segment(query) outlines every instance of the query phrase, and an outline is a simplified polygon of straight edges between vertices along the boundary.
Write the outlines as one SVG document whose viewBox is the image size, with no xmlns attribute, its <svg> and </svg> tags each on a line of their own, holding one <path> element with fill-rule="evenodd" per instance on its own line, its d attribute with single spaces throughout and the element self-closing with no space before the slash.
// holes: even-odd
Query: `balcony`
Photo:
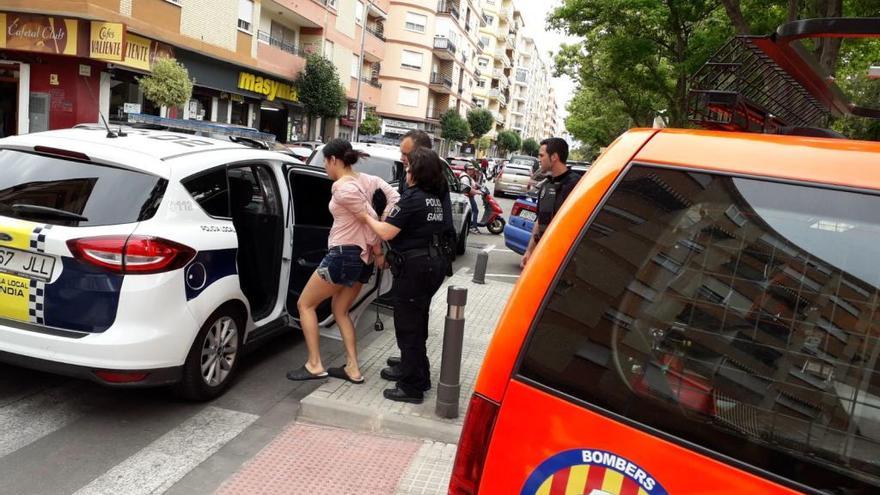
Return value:
<svg viewBox="0 0 880 495">
<path fill-rule="evenodd" d="M 497 100 L 502 106 L 507 106 L 507 98 L 500 89 L 495 88 L 490 90 L 487 96 L 491 99 Z"/>
<path fill-rule="evenodd" d="M 453 81 L 450 77 L 437 73 L 432 73 L 430 80 L 429 89 L 438 93 L 445 94 L 452 94 Z"/>
<path fill-rule="evenodd" d="M 515 40 L 513 36 L 511 36 L 506 38 L 506 46 L 507 50 L 514 50 L 516 49 L 515 44 Z"/>
<path fill-rule="evenodd" d="M 435 36 L 433 44 L 433 53 L 439 58 L 443 60 L 455 60 L 456 46 L 447 37 Z"/>
<path fill-rule="evenodd" d="M 492 111 L 493 116 L 495 117 L 495 121 L 498 123 L 503 125 L 505 121 L 505 117 L 500 112 Z"/>
<path fill-rule="evenodd" d="M 499 12 L 499 18 L 500 20 L 505 22 L 512 23 L 512 11 L 509 9 L 501 9 Z"/>
<path fill-rule="evenodd" d="M 442 115 L 449 109 L 437 108 L 428 108 L 426 115 L 426 119 L 435 121 L 440 122 Z"/>
<path fill-rule="evenodd" d="M 370 34 L 364 37 L 364 55 L 366 60 L 373 63 L 380 62 L 384 59 L 385 55 L 386 47 L 385 37 L 381 34 L 381 26 L 377 27 L 373 27 L 373 29 L 368 25 L 366 29 Z M 374 33 L 378 30 L 379 34 Z"/>
<path fill-rule="evenodd" d="M 515 91 L 513 95 L 513 99 L 514 101 L 518 101 L 527 102 L 526 96 L 524 92 L 520 91 Z"/>
<path fill-rule="evenodd" d="M 301 72 L 304 68 L 306 63 L 305 58 L 307 54 L 306 50 L 302 47 L 273 38 L 267 32 L 258 31 L 257 57 L 259 68 L 271 72 L 282 74 L 289 74 L 291 79 Z"/>
<path fill-rule="evenodd" d="M 275 0 L 274 4 L 270 5 L 266 2 L 263 6 L 264 11 L 275 11 L 275 4 L 282 6 L 295 14 L 294 19 L 298 18 L 305 21 L 304 25 L 307 27 L 313 27 L 320 28 L 324 26 L 325 18 L 327 14 L 327 1 L 319 0 Z"/>
<path fill-rule="evenodd" d="M 386 37 L 384 35 L 384 26 L 381 24 L 377 24 L 373 25 L 367 25 L 367 32 L 371 34 L 382 41 L 386 41 Z"/>
<path fill-rule="evenodd" d="M 460 15 L 458 6 L 457 2 L 455 2 L 444 0 L 438 1 L 437 13 L 440 14 L 451 15 L 454 19 L 459 19 Z"/>
<path fill-rule="evenodd" d="M 363 75 L 361 83 L 361 100 L 367 106 L 374 107 L 378 106 L 381 100 L 381 90 L 382 86 L 377 78 L 373 78 Z M 356 89 L 357 79 L 352 77 L 352 87 L 354 87 L 354 95 L 356 98 Z"/>
<path fill-rule="evenodd" d="M 505 68 L 511 68 L 511 60 L 507 55 L 505 49 L 497 49 L 494 55 L 496 60 L 501 62 Z"/>
<path fill-rule="evenodd" d="M 481 39 L 480 38 L 477 42 L 478 50 L 482 53 L 485 49 L 486 48 L 485 45 Z"/>
</svg>

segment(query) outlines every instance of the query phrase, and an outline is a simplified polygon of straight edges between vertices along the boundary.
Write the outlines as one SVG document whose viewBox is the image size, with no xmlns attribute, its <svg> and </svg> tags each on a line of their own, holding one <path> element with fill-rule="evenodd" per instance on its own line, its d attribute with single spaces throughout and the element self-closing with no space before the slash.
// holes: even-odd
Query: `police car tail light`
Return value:
<svg viewBox="0 0 880 495">
<path fill-rule="evenodd" d="M 470 401 L 460 439 L 449 487 L 449 493 L 456 495 L 468 495 L 477 493 L 492 433 L 499 409 L 499 405 L 475 393 Z"/>
<path fill-rule="evenodd" d="M 128 274 L 150 274 L 174 270 L 185 265 L 196 254 L 193 249 L 174 242 L 159 238 L 144 236 L 103 236 L 68 240 L 68 247 L 77 259 L 117 273 Z"/>
</svg>

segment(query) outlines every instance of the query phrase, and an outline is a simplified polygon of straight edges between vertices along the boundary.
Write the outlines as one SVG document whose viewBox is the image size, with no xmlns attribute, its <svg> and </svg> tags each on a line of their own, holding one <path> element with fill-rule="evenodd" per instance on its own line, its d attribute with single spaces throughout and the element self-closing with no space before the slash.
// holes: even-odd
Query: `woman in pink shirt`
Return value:
<svg viewBox="0 0 880 495">
<path fill-rule="evenodd" d="M 371 205 L 373 194 L 381 188 L 387 198 L 386 215 L 397 202 L 400 194 L 380 178 L 352 170 L 361 155 L 344 139 L 334 139 L 323 148 L 324 166 L 330 178 L 334 180 L 329 208 L 334 220 L 329 234 L 327 254 L 308 281 L 297 302 L 300 320 L 308 351 L 308 360 L 302 367 L 288 372 L 287 377 L 292 380 L 312 380 L 331 376 L 347 380 L 353 383 L 363 383 L 364 379 L 358 366 L 355 329 L 348 311 L 364 283 L 368 283 L 372 274 L 374 259 L 381 267 L 383 263 L 380 238 L 357 217 L 364 212 L 374 218 L 378 218 Z M 321 360 L 319 345 L 319 331 L 316 309 L 324 300 L 332 297 L 332 312 L 340 329 L 347 357 L 346 366 L 325 369 Z"/>
</svg>

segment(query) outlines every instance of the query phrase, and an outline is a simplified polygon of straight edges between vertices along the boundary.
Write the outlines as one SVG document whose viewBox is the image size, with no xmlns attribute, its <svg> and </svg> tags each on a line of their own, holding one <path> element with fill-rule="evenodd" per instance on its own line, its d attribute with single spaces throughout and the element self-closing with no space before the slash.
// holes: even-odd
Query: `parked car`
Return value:
<svg viewBox="0 0 880 495">
<path fill-rule="evenodd" d="M 307 148 L 313 151 L 322 146 L 323 146 L 323 143 L 319 141 L 297 141 L 290 143 L 290 146 L 296 147 Z"/>
<path fill-rule="evenodd" d="M 589 170 L 591 166 L 591 162 L 585 161 L 578 161 L 570 160 L 566 163 L 570 169 L 582 175 L 586 175 Z"/>
<path fill-rule="evenodd" d="M 537 172 L 539 168 L 540 164 L 538 158 L 528 155 L 511 155 L 509 158 L 509 162 L 514 165 L 525 166 L 529 167 L 533 173 Z"/>
<path fill-rule="evenodd" d="M 874 412 L 880 393 L 877 376 L 876 309 L 880 286 L 876 260 L 880 257 L 880 170 L 865 164 L 880 162 L 880 143 L 831 139 L 672 129 L 633 130 L 618 138 L 598 160 L 558 212 L 522 274 L 493 335 L 464 420 L 449 492 L 470 494 L 545 493 L 575 493 L 716 494 L 880 493 L 880 421 Z"/>
<path fill-rule="evenodd" d="M 361 159 L 355 166 L 356 170 L 380 177 L 388 183 L 396 186 L 404 177 L 403 165 L 400 159 L 400 152 L 397 146 L 359 142 L 351 144 L 355 150 L 365 153 L 370 156 Z M 465 254 L 471 218 L 469 201 L 465 195 L 461 193 L 461 186 L 457 177 L 444 161 L 446 177 L 450 187 L 450 197 L 452 205 L 453 223 L 457 233 L 457 254 Z M 310 166 L 323 169 L 323 156 L 320 152 L 321 147 L 319 147 L 308 162 Z"/>
<path fill-rule="evenodd" d="M 203 400 L 222 395 L 239 369 L 243 349 L 298 325 L 297 298 L 325 253 L 332 217 L 327 209 L 332 183 L 324 171 L 301 165 L 286 155 L 221 140 L 161 130 L 127 128 L 111 137 L 102 125 L 83 125 L 76 128 L 10 137 L 0 140 L 0 299 L 0 361 L 118 386 L 171 385 L 186 398 Z M 357 298 L 351 316 L 357 320 L 380 291 L 375 275 Z M 328 304 L 317 309 L 321 328 L 330 331 L 335 323 Z M 390 288 L 390 275 L 382 278 L 384 291 Z"/>
<path fill-rule="evenodd" d="M 447 161 L 450 167 L 454 171 L 458 174 L 465 172 L 467 166 L 473 165 L 473 160 L 466 158 L 448 158 Z"/>
<path fill-rule="evenodd" d="M 494 180 L 494 192 L 497 197 L 502 197 L 510 194 L 517 195 L 522 195 L 528 192 L 533 172 L 530 164 L 516 163 L 512 161 L 502 168 Z"/>
</svg>

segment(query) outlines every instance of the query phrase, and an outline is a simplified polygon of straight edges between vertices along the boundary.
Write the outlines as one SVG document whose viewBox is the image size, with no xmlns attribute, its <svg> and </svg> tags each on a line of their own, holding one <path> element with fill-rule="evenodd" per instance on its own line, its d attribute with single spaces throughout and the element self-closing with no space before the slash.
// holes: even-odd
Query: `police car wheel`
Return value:
<svg viewBox="0 0 880 495">
<path fill-rule="evenodd" d="M 235 314 L 229 310 L 222 308 L 210 316 L 197 336 L 191 348 L 184 366 L 182 379 L 175 387 L 175 392 L 182 397 L 192 400 L 209 400 L 222 394 L 229 385 L 236 370 L 240 356 L 243 326 Z"/>
<path fill-rule="evenodd" d="M 470 228 L 470 221 L 466 218 L 463 223 L 463 227 L 461 231 L 458 236 L 458 240 L 456 248 L 456 252 L 458 255 L 462 255 L 466 253 L 467 238 Z"/>
</svg>

